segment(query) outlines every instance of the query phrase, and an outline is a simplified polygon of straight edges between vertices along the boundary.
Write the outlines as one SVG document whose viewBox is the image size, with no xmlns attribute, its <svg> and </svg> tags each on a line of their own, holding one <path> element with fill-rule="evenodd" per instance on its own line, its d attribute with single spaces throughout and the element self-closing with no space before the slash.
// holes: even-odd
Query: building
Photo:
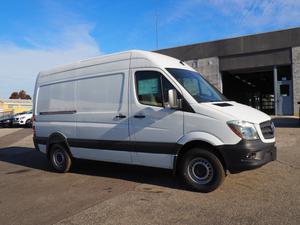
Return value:
<svg viewBox="0 0 300 225">
<path fill-rule="evenodd" d="M 202 43 L 159 50 L 157 52 L 174 57 L 186 62 L 202 74 L 209 81 L 219 89 L 228 99 L 252 106 L 265 112 L 271 115 L 299 115 L 300 89 L 300 28 L 294 28 L 292 29 L 282 30 L 271 32 L 239 37 Z"/>
<path fill-rule="evenodd" d="M 0 99 L 0 120 L 4 118 L 8 117 L 17 113 L 19 113 L 31 110 L 32 108 L 32 100 L 16 99 Z"/>
</svg>

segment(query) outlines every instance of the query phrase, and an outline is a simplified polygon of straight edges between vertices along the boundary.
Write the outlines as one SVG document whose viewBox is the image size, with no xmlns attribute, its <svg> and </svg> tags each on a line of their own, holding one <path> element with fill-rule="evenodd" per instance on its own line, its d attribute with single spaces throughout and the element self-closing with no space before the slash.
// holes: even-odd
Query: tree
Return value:
<svg viewBox="0 0 300 225">
<path fill-rule="evenodd" d="M 13 92 L 9 98 L 10 99 L 18 99 L 19 97 L 19 93 L 17 92 Z"/>
<path fill-rule="evenodd" d="M 19 91 L 19 98 L 22 99 L 26 99 L 26 92 L 24 90 L 20 90 L 22 91 Z"/>
<path fill-rule="evenodd" d="M 26 91 L 22 90 L 18 92 L 16 92 L 16 91 L 11 94 L 10 99 L 31 99 L 31 96 L 26 93 Z"/>
</svg>

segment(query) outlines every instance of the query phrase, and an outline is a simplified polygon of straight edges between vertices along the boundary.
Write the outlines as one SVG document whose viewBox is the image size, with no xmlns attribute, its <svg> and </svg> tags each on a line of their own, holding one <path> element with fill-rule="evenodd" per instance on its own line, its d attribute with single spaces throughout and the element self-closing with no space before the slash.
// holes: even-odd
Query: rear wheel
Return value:
<svg viewBox="0 0 300 225">
<path fill-rule="evenodd" d="M 225 176 L 225 172 L 222 164 L 216 155 L 207 150 L 198 148 L 193 148 L 184 154 L 180 164 L 180 171 L 181 175 L 185 182 L 191 187 L 197 191 L 202 192 L 210 192 L 216 189 L 223 183 Z"/>
<path fill-rule="evenodd" d="M 57 172 L 64 173 L 69 171 L 72 162 L 71 157 L 69 153 L 64 145 L 56 144 L 55 144 L 51 146 L 50 153 L 50 161 L 52 166 Z"/>
</svg>

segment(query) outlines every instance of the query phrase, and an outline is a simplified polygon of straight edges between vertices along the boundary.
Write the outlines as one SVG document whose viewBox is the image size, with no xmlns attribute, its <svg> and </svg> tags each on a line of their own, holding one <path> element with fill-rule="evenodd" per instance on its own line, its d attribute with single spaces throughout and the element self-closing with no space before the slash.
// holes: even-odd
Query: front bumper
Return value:
<svg viewBox="0 0 300 225">
<path fill-rule="evenodd" d="M 20 121 L 18 120 L 14 120 L 12 121 L 14 125 L 19 125 L 20 123 Z"/>
<path fill-rule="evenodd" d="M 260 140 L 246 141 L 248 140 L 241 140 L 238 144 L 234 145 L 227 145 L 219 146 L 218 148 L 223 157 L 225 161 L 226 167 L 231 173 L 235 173 L 260 167 L 272 161 L 276 160 L 277 156 L 277 149 L 275 145 L 275 142 L 271 143 L 265 143 Z"/>
<path fill-rule="evenodd" d="M 13 123 L 15 125 L 25 125 L 26 124 L 26 120 L 24 119 L 20 119 L 18 120 L 14 120 Z"/>
</svg>

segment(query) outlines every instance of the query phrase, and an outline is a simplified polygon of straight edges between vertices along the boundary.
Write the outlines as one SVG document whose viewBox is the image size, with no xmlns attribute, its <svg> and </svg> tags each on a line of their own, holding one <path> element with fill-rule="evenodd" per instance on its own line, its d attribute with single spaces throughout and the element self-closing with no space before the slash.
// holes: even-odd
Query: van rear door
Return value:
<svg viewBox="0 0 300 225">
<path fill-rule="evenodd" d="M 75 81 L 63 81 L 65 82 L 60 82 L 43 85 L 38 88 L 36 98 L 35 116 L 36 134 L 37 137 L 49 137 L 51 134 L 59 132 L 66 136 L 68 138 L 76 138 L 76 125 L 75 92 Z"/>
</svg>

